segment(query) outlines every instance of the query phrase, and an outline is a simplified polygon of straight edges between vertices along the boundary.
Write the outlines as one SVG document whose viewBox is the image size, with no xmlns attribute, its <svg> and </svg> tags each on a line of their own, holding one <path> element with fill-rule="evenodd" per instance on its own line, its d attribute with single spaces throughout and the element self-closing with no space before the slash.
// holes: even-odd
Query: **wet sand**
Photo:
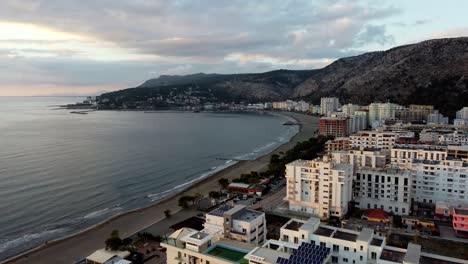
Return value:
<svg viewBox="0 0 468 264">
<path fill-rule="evenodd" d="M 117 229 L 122 237 L 128 236 L 165 218 L 164 214 L 164 210 L 169 209 L 174 213 L 180 210 L 178 203 L 178 199 L 184 195 L 192 195 L 196 193 L 201 193 L 207 196 L 210 191 L 221 189 L 217 181 L 221 178 L 227 178 L 231 180 L 239 176 L 243 173 L 248 173 L 252 171 L 261 171 L 267 168 L 271 155 L 277 153 L 286 151 L 290 149 L 298 142 L 306 140 L 314 136 L 315 131 L 318 129 L 318 117 L 301 114 L 284 112 L 280 114 L 289 116 L 297 120 L 301 125 L 301 129 L 289 142 L 282 145 L 272 152 L 254 160 L 248 161 L 242 161 L 194 184 L 183 191 L 158 202 L 148 207 L 128 212 L 114 217 L 100 224 L 87 229 L 75 235 L 59 240 L 53 241 L 3 262 L 0 264 L 20 264 L 33 263 L 38 264 L 61 263 L 68 264 L 86 257 L 96 250 L 104 247 L 104 241 L 113 230 Z"/>
</svg>

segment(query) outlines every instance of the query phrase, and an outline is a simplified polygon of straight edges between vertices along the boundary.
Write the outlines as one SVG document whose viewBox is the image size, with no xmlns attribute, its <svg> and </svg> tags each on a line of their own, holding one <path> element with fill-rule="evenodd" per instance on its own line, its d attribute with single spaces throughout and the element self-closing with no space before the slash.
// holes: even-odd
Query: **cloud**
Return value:
<svg viewBox="0 0 468 264">
<path fill-rule="evenodd" d="M 340 57 L 355 54 L 366 50 L 366 46 L 385 46 L 394 42 L 393 37 L 379 20 L 396 16 L 401 13 L 400 9 L 385 3 L 374 4 L 370 1 L 323 0 L 319 1 L 301 0 L 292 1 L 278 0 L 245 1 L 241 0 L 222 1 L 216 0 L 161 0 L 157 1 L 107 0 L 98 1 L 88 0 L 1 0 L 0 5 L 0 29 L 9 30 L 9 35 L 0 37 L 0 58 L 8 57 L 20 73 L 23 66 L 29 79 L 41 84 L 70 86 L 72 90 L 82 86 L 114 85 L 120 82 L 124 85 L 139 84 L 156 73 L 179 74 L 204 71 L 228 73 L 271 70 L 279 68 L 306 69 L 322 67 Z M 17 85 L 29 84 L 28 79 L 17 76 Z M 10 86 L 15 81 L 11 78 L 7 78 Z M 7 81 L 0 79 L 0 85 Z M 35 73 L 44 75 L 35 77 Z"/>
</svg>

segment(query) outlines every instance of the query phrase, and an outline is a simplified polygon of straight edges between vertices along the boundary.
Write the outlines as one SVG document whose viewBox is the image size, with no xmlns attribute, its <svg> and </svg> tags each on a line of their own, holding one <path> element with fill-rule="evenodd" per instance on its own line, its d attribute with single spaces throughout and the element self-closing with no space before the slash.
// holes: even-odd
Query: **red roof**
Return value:
<svg viewBox="0 0 468 264">
<path fill-rule="evenodd" d="M 366 211 L 365 216 L 369 218 L 372 218 L 384 220 L 388 219 L 389 215 L 388 217 L 388 213 L 381 209 L 370 209 Z"/>
</svg>

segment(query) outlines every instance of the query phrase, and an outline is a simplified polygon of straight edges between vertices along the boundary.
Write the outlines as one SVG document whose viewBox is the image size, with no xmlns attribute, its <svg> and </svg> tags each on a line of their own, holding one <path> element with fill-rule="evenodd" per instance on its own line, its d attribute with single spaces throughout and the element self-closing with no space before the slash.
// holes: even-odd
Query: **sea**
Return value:
<svg viewBox="0 0 468 264">
<path fill-rule="evenodd" d="M 65 237 L 97 224 L 117 214 L 147 206 L 235 163 L 239 160 L 251 160 L 270 152 L 287 141 L 298 132 L 298 126 L 282 126 L 288 118 L 282 116 L 257 113 L 227 113 L 203 112 L 199 113 L 166 111 L 147 113 L 139 111 L 95 111 L 85 115 L 69 113 L 73 110 L 57 109 L 57 106 L 82 101 L 81 97 L 0 97 L 0 261 L 55 239 Z"/>
</svg>

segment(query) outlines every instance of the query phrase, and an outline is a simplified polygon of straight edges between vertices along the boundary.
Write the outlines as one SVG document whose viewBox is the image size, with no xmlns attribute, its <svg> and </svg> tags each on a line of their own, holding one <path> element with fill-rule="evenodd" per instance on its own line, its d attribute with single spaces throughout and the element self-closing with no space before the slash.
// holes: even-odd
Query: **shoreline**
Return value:
<svg viewBox="0 0 468 264">
<path fill-rule="evenodd" d="M 258 157 L 253 160 L 241 160 L 221 170 L 202 178 L 147 206 L 135 209 L 118 214 L 106 219 L 99 223 L 65 237 L 49 241 L 41 245 L 0 262 L 0 264 L 27 263 L 33 258 L 35 263 L 69 263 L 75 260 L 83 258 L 100 248 L 104 247 L 104 241 L 113 229 L 118 229 L 122 237 L 126 237 L 136 233 L 148 226 L 155 224 L 165 218 L 163 211 L 172 208 L 173 213 L 177 212 L 181 210 L 178 205 L 178 198 L 184 195 L 193 194 L 198 192 L 206 195 L 213 190 L 219 190 L 218 179 L 225 178 L 231 180 L 243 173 L 254 171 L 260 171 L 264 169 L 268 166 L 271 155 L 290 149 L 298 142 L 309 139 L 314 136 L 313 132 L 318 126 L 318 118 L 309 115 L 291 112 L 268 112 L 268 114 L 276 115 L 296 120 L 299 125 L 299 131 L 286 142 L 285 142 L 269 152 Z M 56 256 L 57 252 L 63 252 L 62 256 Z M 307 120 L 311 122 L 303 122 Z"/>
</svg>

